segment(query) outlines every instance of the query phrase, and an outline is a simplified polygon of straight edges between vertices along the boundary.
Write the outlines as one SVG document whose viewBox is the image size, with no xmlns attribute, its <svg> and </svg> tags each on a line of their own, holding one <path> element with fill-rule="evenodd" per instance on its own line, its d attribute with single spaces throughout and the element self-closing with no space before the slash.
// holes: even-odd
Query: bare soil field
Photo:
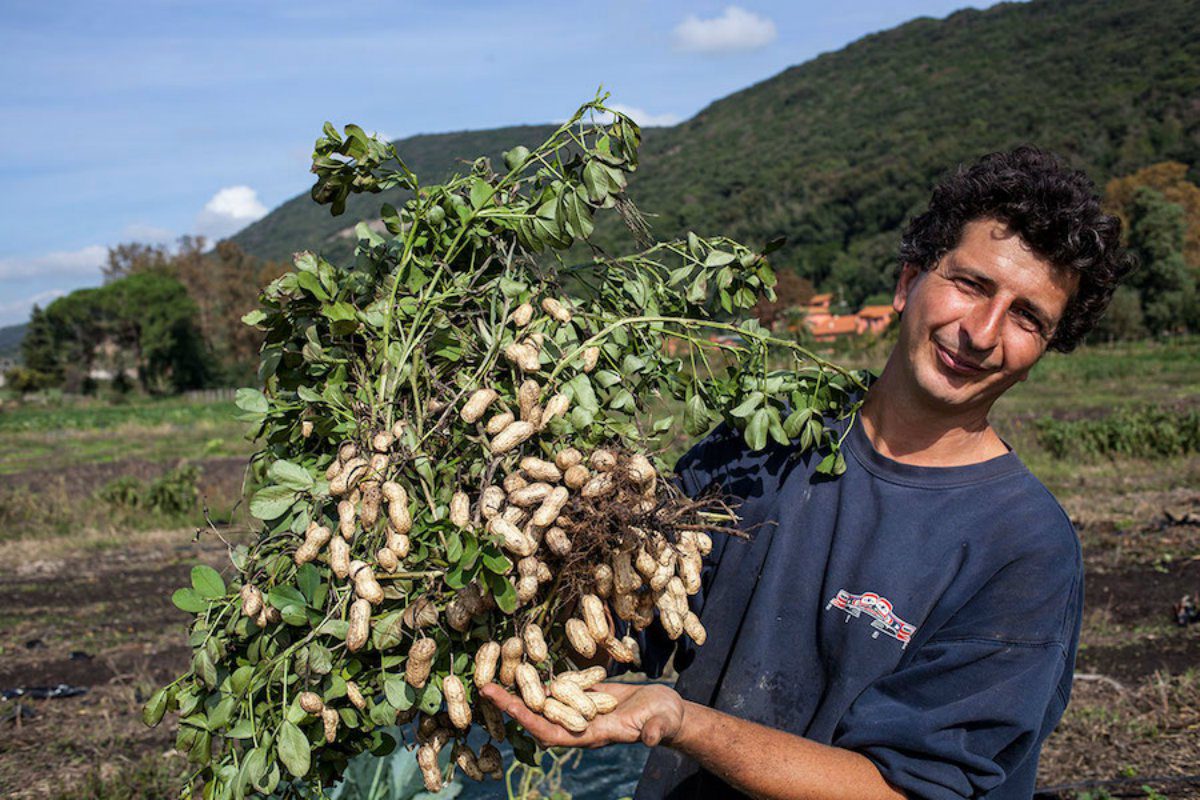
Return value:
<svg viewBox="0 0 1200 800">
<path fill-rule="evenodd" d="M 140 706 L 153 690 L 185 667 L 189 656 L 183 627 L 189 617 L 170 604 L 171 591 L 187 584 L 190 567 L 198 562 L 228 568 L 224 545 L 215 537 L 182 530 L 136 532 L 120 540 L 97 532 L 49 540 L 18 540 L 0 544 L 0 556 L 10 567 L 0 577 L 0 690 L 68 685 L 87 691 L 61 699 L 12 699 L 0 705 L 0 796 L 18 798 L 169 796 L 171 782 L 186 772 L 182 759 L 173 753 L 170 724 L 151 730 L 140 723 Z M 1183 594 L 1200 590 L 1200 525 L 1185 520 L 1200 519 L 1200 490 L 1130 493 L 1104 513 L 1081 494 L 1066 503 L 1081 532 L 1088 569 L 1087 611 L 1072 706 L 1043 753 L 1041 784 L 1047 787 L 1125 780 L 1106 789 L 1111 796 L 1149 797 L 1143 783 L 1170 797 L 1200 797 L 1200 782 L 1190 785 L 1177 779 L 1200 772 L 1200 626 L 1178 627 L 1171 617 L 1171 605 Z M 1083 797 L 1082 788 L 1044 795 L 1048 797 Z M 232 459 L 223 466 L 240 477 L 241 464 Z"/>
</svg>

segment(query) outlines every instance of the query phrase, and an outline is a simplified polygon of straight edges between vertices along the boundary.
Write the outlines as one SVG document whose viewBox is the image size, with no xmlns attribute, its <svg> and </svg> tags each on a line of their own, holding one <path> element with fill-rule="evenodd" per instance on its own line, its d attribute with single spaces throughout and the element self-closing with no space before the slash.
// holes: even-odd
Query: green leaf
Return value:
<svg viewBox="0 0 1200 800">
<path fill-rule="evenodd" d="M 802 429 L 807 423 L 812 414 L 812 410 L 807 408 L 802 408 L 794 411 L 787 417 L 783 424 L 783 429 L 786 436 L 790 439 L 794 438 L 799 435 Z"/>
<path fill-rule="evenodd" d="M 280 610 L 281 616 L 284 622 L 289 625 L 296 626 L 306 626 L 308 623 L 308 618 L 304 611 L 303 606 L 293 604 L 286 606 Z"/>
<path fill-rule="evenodd" d="M 234 693 L 239 694 L 243 692 L 248 685 L 254 673 L 254 667 L 250 665 L 243 665 L 235 670 L 230 677 L 230 688 Z"/>
<path fill-rule="evenodd" d="M 317 642 L 313 642 L 309 647 L 309 667 L 310 671 L 318 675 L 326 675 L 332 671 L 332 654 L 329 649 Z"/>
<path fill-rule="evenodd" d="M 815 469 L 817 473 L 834 476 L 834 471 L 838 458 L 838 454 L 830 453 L 822 459 Z"/>
<path fill-rule="evenodd" d="M 754 413 L 744 432 L 744 438 L 748 446 L 754 451 L 763 449 L 766 444 L 770 419 L 766 409 L 760 409 Z"/>
<path fill-rule="evenodd" d="M 237 699 L 231 695 L 225 695 L 208 714 L 209 729 L 215 731 L 226 727 L 236 707 Z"/>
<path fill-rule="evenodd" d="M 196 652 L 192 660 L 192 668 L 209 688 L 214 688 L 217 682 L 217 672 L 214 662 L 207 649 L 203 649 Z"/>
<path fill-rule="evenodd" d="M 316 634 L 327 635 L 339 640 L 345 640 L 348 630 L 349 624 L 346 620 L 334 619 L 330 619 L 322 622 L 316 630 Z"/>
<path fill-rule="evenodd" d="M 145 725 L 152 727 L 158 725 L 164 717 L 170 698 L 170 687 L 163 687 L 156 691 L 147 702 L 142 711 L 142 718 Z"/>
<path fill-rule="evenodd" d="M 280 729 L 277 745 L 277 751 L 279 759 L 294 777 L 301 778 L 308 772 L 310 764 L 310 748 L 308 740 L 296 725 L 288 721 L 284 721 Z"/>
<path fill-rule="evenodd" d="M 296 491 L 304 491 L 310 489 L 314 483 L 312 476 L 305 468 L 284 459 L 273 462 L 268 471 L 268 476 L 276 483 Z"/>
<path fill-rule="evenodd" d="M 481 178 L 476 177 L 472 179 L 470 190 L 470 200 L 472 208 L 476 209 L 480 209 L 489 198 L 493 191 L 491 186 Z"/>
<path fill-rule="evenodd" d="M 522 763 L 534 767 L 540 767 L 540 761 L 536 741 L 524 731 L 513 729 L 507 737 L 513 750 L 514 757 Z"/>
<path fill-rule="evenodd" d="M 297 498 L 295 490 L 279 485 L 271 485 L 263 488 L 254 494 L 250 502 L 250 514 L 259 520 L 268 521 L 279 518 L 289 510 Z"/>
<path fill-rule="evenodd" d="M 356 311 L 354 307 L 348 303 L 340 301 L 335 303 L 323 306 L 322 311 L 323 315 L 333 322 L 343 322 L 356 320 Z"/>
<path fill-rule="evenodd" d="M 453 564 L 457 564 L 462 555 L 462 542 L 460 537 L 457 532 L 452 532 L 446 536 L 446 558 L 448 563 Z"/>
<path fill-rule="evenodd" d="M 267 599 L 270 604 L 282 612 L 286 607 L 294 605 L 303 607 L 306 603 L 304 595 L 294 587 L 285 585 L 271 588 L 268 593 Z"/>
<path fill-rule="evenodd" d="M 384 681 L 384 690 L 389 704 L 399 711 L 405 711 L 412 707 L 417 701 L 417 694 L 411 685 L 400 676 L 391 676 Z"/>
<path fill-rule="evenodd" d="M 494 599 L 500 610 L 507 614 L 511 614 L 515 611 L 517 604 L 517 598 L 515 587 L 504 575 L 494 574 L 488 574 L 487 580 Z"/>
<path fill-rule="evenodd" d="M 734 261 L 736 256 L 734 254 L 718 250 L 713 250 L 708 255 L 704 263 L 706 267 L 721 267 Z"/>
<path fill-rule="evenodd" d="M 786 434 L 781 423 L 777 408 L 770 406 L 767 409 L 769 419 L 768 432 L 770 436 L 774 441 L 782 446 L 786 446 L 790 444 L 790 439 Z"/>
<path fill-rule="evenodd" d="M 206 565 L 197 565 L 191 569 L 191 578 L 192 586 L 198 594 L 207 599 L 217 599 L 223 597 L 226 592 L 225 582 L 216 570 Z"/>
<path fill-rule="evenodd" d="M 193 588 L 181 588 L 173 593 L 172 597 L 172 601 L 175 606 L 184 611 L 192 613 L 200 613 L 205 611 L 208 606 L 208 601 Z"/>
<path fill-rule="evenodd" d="M 694 394 L 686 401 L 684 413 L 684 428 L 687 435 L 698 436 L 707 432 L 711 422 L 708 408 L 700 394 Z"/>
<path fill-rule="evenodd" d="M 248 326 L 257 326 L 263 322 L 267 317 L 267 315 L 262 309 L 256 309 L 241 316 L 241 321 Z"/>
<path fill-rule="evenodd" d="M 330 299 L 328 294 L 325 290 L 316 274 L 306 271 L 297 273 L 297 285 L 321 301 L 327 301 Z"/>
<path fill-rule="evenodd" d="M 746 286 L 742 286 L 733 294 L 733 306 L 740 308 L 749 308 L 757 302 L 757 298 L 754 292 Z"/>
<path fill-rule="evenodd" d="M 373 621 L 371 628 L 371 642 L 374 649 L 380 651 L 388 650 L 397 646 L 403 641 L 402 612 L 397 611 L 384 615 Z"/>
<path fill-rule="evenodd" d="M 601 369 L 592 374 L 592 379 L 601 389 L 606 389 L 622 381 L 621 375 L 613 371 L 605 369 Z"/>
<path fill-rule="evenodd" d="M 263 392 L 257 389 L 249 388 L 242 388 L 237 390 L 235 397 L 235 404 L 237 408 L 248 413 L 257 414 L 266 414 L 269 409 L 269 403 L 267 398 Z"/>
<path fill-rule="evenodd" d="M 321 572 L 311 563 L 306 563 L 297 570 L 296 576 L 296 582 L 307 604 L 312 607 L 319 607 L 323 605 L 317 601 L 322 584 Z"/>
<path fill-rule="evenodd" d="M 783 247 L 787 240 L 787 236 L 781 235 L 768 240 L 763 249 L 761 254 L 766 255 Z"/>
<path fill-rule="evenodd" d="M 623 388 L 616 392 L 609 404 L 609 407 L 615 410 L 625 410 L 630 411 L 636 409 L 636 402 L 631 392 Z"/>
<path fill-rule="evenodd" d="M 234 739 L 250 739 L 254 734 L 254 721 L 251 719 L 244 718 L 240 720 L 224 734 L 226 737 Z"/>
<path fill-rule="evenodd" d="M 495 575 L 502 575 L 507 573 L 512 567 L 512 562 L 504 555 L 495 551 L 490 547 L 483 550 L 482 555 L 482 561 L 484 566 L 487 570 Z"/>
<path fill-rule="evenodd" d="M 435 714 L 440 710 L 443 698 L 441 690 L 431 681 L 421 690 L 421 695 L 418 702 L 420 710 L 427 714 Z"/>
<path fill-rule="evenodd" d="M 582 373 L 577 375 L 564 385 L 573 398 L 574 405 L 593 414 L 599 413 L 600 405 L 595 395 L 588 375 Z"/>
<path fill-rule="evenodd" d="M 693 232 L 689 231 L 687 234 L 687 244 L 690 254 L 694 257 L 698 258 L 701 252 L 701 245 L 699 237 Z"/>
<path fill-rule="evenodd" d="M 742 403 L 730 411 L 731 415 L 739 419 L 749 417 L 762 403 L 764 399 L 764 394 L 758 390 L 750 393 Z"/>
<path fill-rule="evenodd" d="M 374 724 L 381 727 L 393 724 L 395 720 L 396 710 L 387 700 L 375 703 L 370 709 L 368 716 Z"/>
</svg>

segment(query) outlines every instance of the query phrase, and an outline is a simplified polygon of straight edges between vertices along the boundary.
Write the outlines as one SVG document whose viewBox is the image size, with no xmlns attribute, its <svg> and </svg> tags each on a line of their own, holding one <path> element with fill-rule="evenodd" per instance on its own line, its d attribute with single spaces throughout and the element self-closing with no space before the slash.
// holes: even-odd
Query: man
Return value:
<svg viewBox="0 0 1200 800">
<path fill-rule="evenodd" d="M 819 456 L 795 457 L 788 447 L 748 453 L 737 433 L 721 427 L 682 459 L 676 469 L 687 492 L 699 492 L 714 482 L 741 500 L 744 524 L 758 525 L 751 540 L 716 541 L 696 608 L 710 634 L 704 648 L 680 646 L 674 654 L 681 676 L 676 687 L 608 685 L 622 703 L 576 736 L 528 712 L 519 700 L 494 685 L 485 691 L 546 745 L 596 746 L 637 740 L 653 746 L 636 798 L 1028 798 L 1033 792 L 1039 749 L 1067 706 L 1081 617 L 1082 569 L 1078 540 L 1064 512 L 990 426 L 987 415 L 997 398 L 1027 375 L 1048 348 L 1069 351 L 1092 328 L 1130 265 L 1119 246 L 1119 221 L 1102 213 L 1090 181 L 1035 148 L 1021 148 L 961 169 L 935 189 L 928 211 L 912 222 L 904 237 L 894 306 L 901 316 L 898 342 L 845 439 L 847 472 L 831 482 L 813 472 Z M 654 675 L 673 651 L 653 627 L 643 649 L 643 666 Z"/>
</svg>

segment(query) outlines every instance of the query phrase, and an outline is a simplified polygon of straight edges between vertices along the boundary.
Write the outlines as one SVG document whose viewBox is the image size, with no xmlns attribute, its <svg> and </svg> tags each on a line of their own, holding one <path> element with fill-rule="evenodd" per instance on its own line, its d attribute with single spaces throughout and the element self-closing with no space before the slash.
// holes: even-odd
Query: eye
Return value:
<svg viewBox="0 0 1200 800">
<path fill-rule="evenodd" d="M 958 277 L 954 279 L 959 286 L 973 292 L 977 292 L 981 290 L 981 285 L 974 280 L 964 277 Z"/>
<path fill-rule="evenodd" d="M 1030 311 L 1023 309 L 1017 309 L 1015 312 L 1023 327 L 1029 330 L 1040 333 L 1042 332 L 1043 327 L 1040 319 Z"/>
</svg>

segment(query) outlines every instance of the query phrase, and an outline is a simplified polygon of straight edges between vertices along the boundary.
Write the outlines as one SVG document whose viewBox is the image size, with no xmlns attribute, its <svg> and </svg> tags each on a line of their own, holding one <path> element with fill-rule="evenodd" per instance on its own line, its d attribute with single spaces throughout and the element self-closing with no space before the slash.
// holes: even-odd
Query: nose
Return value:
<svg viewBox="0 0 1200 800">
<path fill-rule="evenodd" d="M 965 341 L 961 343 L 971 350 L 985 355 L 995 348 L 1000 342 L 1003 320 L 1007 312 L 1003 298 L 994 296 L 989 298 L 981 298 L 961 320 L 960 330 Z"/>
</svg>

